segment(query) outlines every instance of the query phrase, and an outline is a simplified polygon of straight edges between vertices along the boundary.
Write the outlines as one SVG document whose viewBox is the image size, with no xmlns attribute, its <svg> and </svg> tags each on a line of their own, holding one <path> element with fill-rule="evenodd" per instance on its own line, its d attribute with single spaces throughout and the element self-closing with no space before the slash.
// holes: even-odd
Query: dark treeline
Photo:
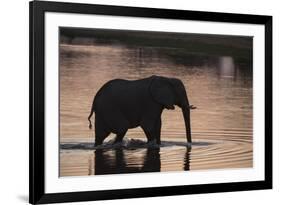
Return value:
<svg viewBox="0 0 281 205">
<path fill-rule="evenodd" d="M 252 65 L 253 42 L 252 37 L 246 36 L 217 35 L 205 34 L 194 34 L 184 33 L 162 32 L 140 31 L 119 30 L 101 29 L 71 28 L 61 27 L 60 30 L 60 43 L 67 44 L 80 44 L 84 45 L 99 44 L 107 44 L 112 45 L 117 44 L 129 47 L 153 47 L 161 52 L 161 49 L 165 53 L 165 48 L 175 48 L 175 49 L 171 57 L 176 57 L 183 56 L 187 53 L 194 53 L 203 55 L 220 56 L 231 56 L 238 62 L 249 65 Z"/>
</svg>

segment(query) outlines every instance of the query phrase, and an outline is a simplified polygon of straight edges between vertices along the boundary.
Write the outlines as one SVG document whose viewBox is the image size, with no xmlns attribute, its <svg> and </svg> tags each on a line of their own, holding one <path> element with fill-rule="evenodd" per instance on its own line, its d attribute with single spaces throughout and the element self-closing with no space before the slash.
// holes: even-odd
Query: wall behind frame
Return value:
<svg viewBox="0 0 281 205">
<path fill-rule="evenodd" d="M 28 0 L 17 0 L 15 1 L 5 1 L 1 2 L 1 10 L 0 54 L 1 58 L 0 63 L 0 91 L 1 95 L 0 106 L 0 132 L 1 140 L 0 159 L 1 165 L 0 178 L 1 204 L 27 204 L 28 198 L 28 99 L 29 92 L 28 61 L 29 56 L 28 51 L 29 42 L 28 23 Z M 273 93 L 274 99 L 273 103 L 274 111 L 273 120 L 274 134 L 273 138 L 274 162 L 273 182 L 274 190 L 208 194 L 181 196 L 134 199 L 94 202 L 96 205 L 107 204 L 119 205 L 144 204 L 148 203 L 167 204 L 175 203 L 180 204 L 197 204 L 236 205 L 241 203 L 264 204 L 274 204 L 281 199 L 279 192 L 281 187 L 280 172 L 281 174 L 279 156 L 281 156 L 280 150 L 278 146 L 281 144 L 280 137 L 281 132 L 279 123 L 281 119 L 281 92 L 277 89 L 281 87 L 281 69 L 280 71 L 281 63 L 280 57 L 281 49 L 280 47 L 281 43 L 281 18 L 280 7 L 277 1 L 272 0 L 262 1 L 238 0 L 234 1 L 214 0 L 211 1 L 205 0 L 188 1 L 184 0 L 159 0 L 149 1 L 137 0 L 133 1 L 127 0 L 72 0 L 72 2 L 80 2 L 101 4 L 131 6 L 194 10 L 224 12 L 243 13 L 273 15 Z M 78 204 L 93 204 L 92 201 Z"/>
</svg>

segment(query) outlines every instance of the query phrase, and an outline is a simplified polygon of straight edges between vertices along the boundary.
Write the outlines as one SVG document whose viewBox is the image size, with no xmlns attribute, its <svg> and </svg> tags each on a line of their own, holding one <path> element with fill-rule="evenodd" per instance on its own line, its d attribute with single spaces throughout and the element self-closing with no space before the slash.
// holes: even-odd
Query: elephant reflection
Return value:
<svg viewBox="0 0 281 205">
<path fill-rule="evenodd" d="M 184 165 L 183 169 L 186 171 L 189 171 L 190 169 L 190 157 L 191 147 L 187 147 L 186 150 L 186 152 L 184 160 Z"/>
<path fill-rule="evenodd" d="M 111 174 L 130 173 L 154 172 L 160 172 L 161 170 L 160 148 L 147 148 L 146 152 L 143 159 L 142 167 L 130 166 L 126 160 L 125 155 L 123 149 L 119 148 L 114 150 L 114 156 L 108 154 L 108 150 L 99 149 L 95 151 L 95 175 Z M 183 161 L 183 170 L 186 171 L 190 170 L 190 157 L 191 147 L 187 147 L 185 155 Z"/>
<path fill-rule="evenodd" d="M 161 166 L 159 148 L 147 148 L 146 154 L 144 156 L 143 162 L 143 166 L 141 167 L 131 166 L 127 164 L 126 159 L 124 154 L 124 150 L 119 148 L 114 150 L 114 157 L 108 155 L 107 150 L 99 149 L 98 148 L 95 152 L 95 175 L 110 174 L 129 173 L 150 172 L 160 172 L 160 168 Z"/>
</svg>

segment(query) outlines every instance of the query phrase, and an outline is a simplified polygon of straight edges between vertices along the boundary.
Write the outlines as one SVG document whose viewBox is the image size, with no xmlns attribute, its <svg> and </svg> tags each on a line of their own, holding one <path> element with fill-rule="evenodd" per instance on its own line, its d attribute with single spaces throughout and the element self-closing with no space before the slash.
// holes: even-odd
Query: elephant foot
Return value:
<svg viewBox="0 0 281 205">
<path fill-rule="evenodd" d="M 147 143 L 148 146 L 151 147 L 159 147 L 161 143 L 160 142 L 158 143 L 156 139 L 152 140 L 149 140 Z"/>
<path fill-rule="evenodd" d="M 115 148 L 116 147 L 122 147 L 123 145 L 123 140 L 119 141 L 121 140 L 116 140 L 118 141 L 115 140 L 113 144 Z"/>
<path fill-rule="evenodd" d="M 123 144 L 123 139 L 127 131 L 123 132 L 121 132 L 117 134 L 114 141 L 114 145 L 119 144 L 123 145 L 121 144 Z"/>
</svg>

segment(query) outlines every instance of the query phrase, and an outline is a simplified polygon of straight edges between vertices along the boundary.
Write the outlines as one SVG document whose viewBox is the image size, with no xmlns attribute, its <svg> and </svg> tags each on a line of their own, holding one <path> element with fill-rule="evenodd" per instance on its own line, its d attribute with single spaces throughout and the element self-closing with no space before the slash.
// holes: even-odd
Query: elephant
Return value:
<svg viewBox="0 0 281 205">
<path fill-rule="evenodd" d="M 156 142 L 160 146 L 161 122 L 161 116 L 163 109 L 175 110 L 175 105 L 181 108 L 185 123 L 187 143 L 191 143 L 190 109 L 195 109 L 196 107 L 189 104 L 189 102 L 184 85 L 180 79 L 153 75 L 146 78 L 135 80 L 114 79 L 107 82 L 99 89 L 94 98 L 89 117 L 88 115 L 89 126 L 90 130 L 92 128 L 91 117 L 95 111 L 95 146 L 101 145 L 106 137 L 111 133 L 117 134 L 114 143 L 118 143 L 122 141 L 128 129 L 135 128 L 139 126 L 143 129 L 149 143 L 152 142 Z"/>
</svg>

